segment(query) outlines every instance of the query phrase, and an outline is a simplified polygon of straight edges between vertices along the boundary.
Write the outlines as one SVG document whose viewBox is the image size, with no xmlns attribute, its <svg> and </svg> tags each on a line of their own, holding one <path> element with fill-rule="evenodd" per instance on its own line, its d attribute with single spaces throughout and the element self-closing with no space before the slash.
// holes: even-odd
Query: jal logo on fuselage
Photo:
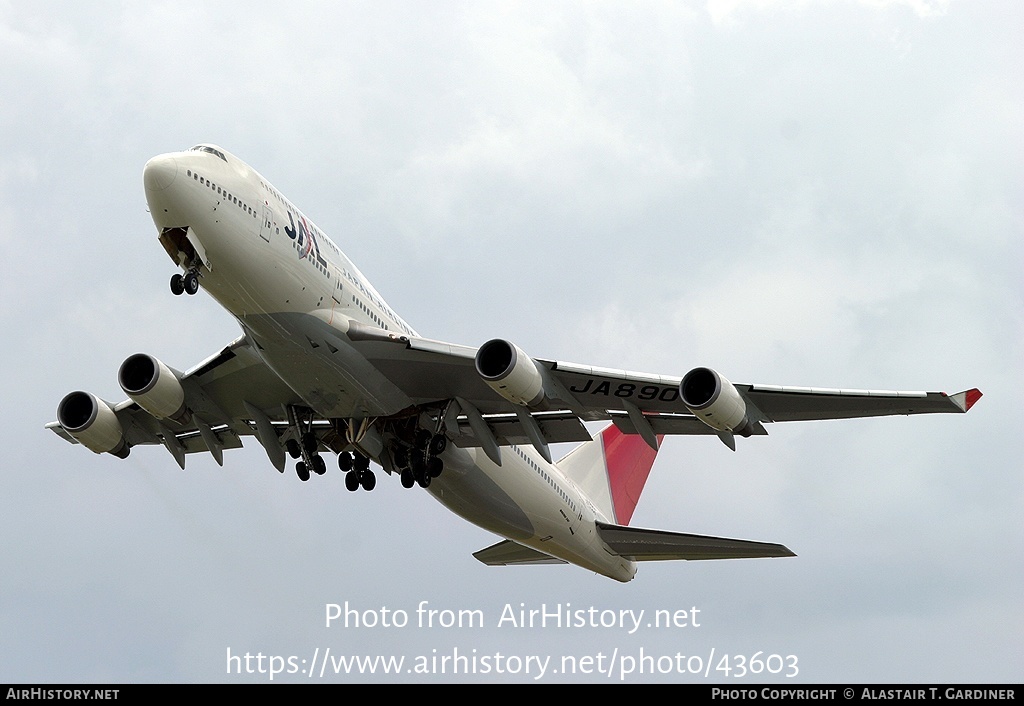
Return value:
<svg viewBox="0 0 1024 706">
<path fill-rule="evenodd" d="M 321 267 L 326 268 L 327 263 L 321 255 L 315 234 L 315 229 L 309 225 L 304 216 L 299 213 L 299 221 L 297 227 L 291 210 L 287 212 L 290 225 L 285 227 L 286 234 L 296 242 L 300 260 L 314 257 Z"/>
</svg>

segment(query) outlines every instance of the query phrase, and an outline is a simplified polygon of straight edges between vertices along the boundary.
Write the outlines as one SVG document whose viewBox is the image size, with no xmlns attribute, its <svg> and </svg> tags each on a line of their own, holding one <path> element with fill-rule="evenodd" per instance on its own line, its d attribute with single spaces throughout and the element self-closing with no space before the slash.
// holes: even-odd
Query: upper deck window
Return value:
<svg viewBox="0 0 1024 706">
<path fill-rule="evenodd" d="M 217 156 L 226 162 L 227 162 L 226 156 L 219 150 L 213 147 L 206 145 L 197 145 L 190 149 L 190 151 L 197 151 L 206 152 Z"/>
</svg>

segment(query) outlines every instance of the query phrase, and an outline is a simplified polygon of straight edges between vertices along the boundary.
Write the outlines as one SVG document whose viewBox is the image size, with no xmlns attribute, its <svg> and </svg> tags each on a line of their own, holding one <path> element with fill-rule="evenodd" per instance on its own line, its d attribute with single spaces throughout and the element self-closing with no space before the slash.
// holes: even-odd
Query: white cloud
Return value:
<svg viewBox="0 0 1024 706">
<path fill-rule="evenodd" d="M 767 14 L 792 12 L 816 5 L 820 6 L 851 5 L 862 5 L 873 9 L 908 8 L 920 18 L 943 16 L 947 13 L 952 0 L 708 0 L 706 8 L 714 24 L 727 26 L 748 17 Z"/>
</svg>

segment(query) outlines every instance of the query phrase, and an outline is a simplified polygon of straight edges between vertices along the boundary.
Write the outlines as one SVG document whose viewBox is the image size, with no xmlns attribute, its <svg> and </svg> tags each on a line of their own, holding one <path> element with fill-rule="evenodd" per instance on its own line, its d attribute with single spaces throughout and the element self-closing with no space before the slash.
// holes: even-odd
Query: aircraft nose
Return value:
<svg viewBox="0 0 1024 706">
<path fill-rule="evenodd" d="M 159 191 L 167 188 L 172 184 L 177 174 L 177 163 L 172 155 L 160 155 L 149 160 L 144 167 L 144 183 L 147 191 Z"/>
</svg>

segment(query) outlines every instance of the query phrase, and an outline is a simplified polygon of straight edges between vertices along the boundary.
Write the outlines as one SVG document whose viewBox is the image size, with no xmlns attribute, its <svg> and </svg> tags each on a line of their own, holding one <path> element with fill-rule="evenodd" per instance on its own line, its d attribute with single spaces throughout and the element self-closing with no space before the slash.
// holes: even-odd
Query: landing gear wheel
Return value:
<svg viewBox="0 0 1024 706">
<path fill-rule="evenodd" d="M 353 469 L 353 462 L 352 455 L 348 452 L 341 452 L 338 457 L 338 464 L 340 470 L 346 473 Z"/>
<path fill-rule="evenodd" d="M 298 461 L 296 464 L 296 472 L 300 480 L 304 482 L 308 481 L 310 477 L 310 473 L 308 467 L 304 461 Z"/>
<path fill-rule="evenodd" d="M 418 480 L 419 485 L 423 488 L 429 487 L 432 478 L 428 475 L 424 475 L 422 478 Z"/>
<path fill-rule="evenodd" d="M 182 275 L 179 273 L 175 273 L 170 280 L 170 288 L 173 294 L 176 296 L 183 294 L 185 290 L 185 286 Z"/>
<path fill-rule="evenodd" d="M 443 453 L 447 446 L 448 440 L 443 434 L 435 434 L 430 441 L 430 452 L 432 456 L 438 456 Z"/>
<path fill-rule="evenodd" d="M 292 459 L 298 459 L 301 455 L 301 451 L 297 441 L 293 439 L 289 439 L 286 443 L 286 448 L 287 452 Z"/>
<path fill-rule="evenodd" d="M 426 464 L 426 475 L 432 478 L 438 477 L 441 473 L 443 469 L 443 461 L 436 457 L 431 457 Z"/>
<path fill-rule="evenodd" d="M 358 490 L 360 483 L 359 475 L 354 471 L 349 471 L 345 477 L 346 488 L 351 492 L 354 492 Z"/>
<path fill-rule="evenodd" d="M 313 466 L 313 471 L 318 475 L 323 475 L 326 471 L 326 464 L 323 458 L 319 454 L 312 457 Z"/>
<path fill-rule="evenodd" d="M 354 460 L 354 467 L 358 472 L 363 473 L 368 472 L 370 462 L 368 458 L 360 454 L 356 454 Z"/>
<path fill-rule="evenodd" d="M 368 470 L 360 474 L 359 481 L 364 490 L 371 491 L 375 488 L 376 480 L 375 475 L 372 471 Z"/>
<path fill-rule="evenodd" d="M 404 468 L 408 466 L 409 460 L 408 454 L 404 447 L 398 446 L 393 452 L 392 456 L 395 466 L 399 468 Z"/>
<path fill-rule="evenodd" d="M 197 293 L 199 289 L 199 284 L 198 275 L 193 271 L 189 271 L 183 278 L 184 291 L 189 295 L 193 295 Z"/>
<path fill-rule="evenodd" d="M 401 471 L 401 483 L 403 487 L 407 489 L 412 488 L 416 481 L 413 474 L 412 470 L 410 468 L 406 468 Z"/>
</svg>

